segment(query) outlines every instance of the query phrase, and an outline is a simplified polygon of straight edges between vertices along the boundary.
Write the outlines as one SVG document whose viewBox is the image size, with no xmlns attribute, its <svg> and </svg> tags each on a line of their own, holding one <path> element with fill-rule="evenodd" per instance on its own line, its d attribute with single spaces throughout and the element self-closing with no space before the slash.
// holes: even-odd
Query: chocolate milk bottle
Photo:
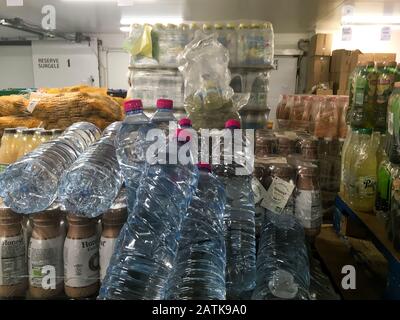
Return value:
<svg viewBox="0 0 400 320">
<path fill-rule="evenodd" d="M 98 219 L 91 219 L 70 214 L 68 214 L 67 218 L 69 225 L 68 233 L 64 246 L 64 271 L 65 277 L 64 282 L 66 295 L 71 298 L 79 299 L 93 297 L 98 294 L 99 286 L 99 237 L 97 232 L 98 224 Z"/>
<path fill-rule="evenodd" d="M 63 243 L 64 239 L 61 231 L 60 224 L 61 212 L 57 209 L 45 211 L 32 216 L 31 220 L 33 224 L 32 235 L 30 239 L 28 254 L 29 280 L 29 294 L 31 298 L 42 299 L 51 299 L 61 295 L 63 288 Z"/>
<path fill-rule="evenodd" d="M 300 220 L 304 227 L 306 235 L 313 238 L 319 234 L 322 222 L 322 213 L 321 194 L 318 175 L 318 167 L 314 165 L 310 165 L 308 166 L 299 166 L 297 169 L 295 200 L 295 216 Z"/>
<path fill-rule="evenodd" d="M 0 298 L 20 298 L 25 296 L 27 288 L 27 272 L 25 243 L 22 228 L 22 215 L 19 215 L 13 212 L 8 208 L 0 207 Z"/>
<path fill-rule="evenodd" d="M 119 235 L 121 229 L 126 220 L 127 216 L 127 211 L 126 206 L 125 208 L 113 209 L 104 214 L 102 219 L 103 225 L 103 229 L 100 241 L 100 278 L 102 282 L 106 274 L 109 263 L 114 250 L 115 244 Z"/>
</svg>

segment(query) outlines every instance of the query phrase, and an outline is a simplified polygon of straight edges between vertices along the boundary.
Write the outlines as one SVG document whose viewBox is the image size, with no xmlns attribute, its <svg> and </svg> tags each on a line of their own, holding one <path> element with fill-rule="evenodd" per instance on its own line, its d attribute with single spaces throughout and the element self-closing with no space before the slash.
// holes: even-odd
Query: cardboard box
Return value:
<svg viewBox="0 0 400 320">
<path fill-rule="evenodd" d="M 341 49 L 337 50 L 332 51 L 332 61 L 330 69 L 331 72 L 336 73 L 345 72 L 349 72 L 352 59 L 352 51 Z"/>
<path fill-rule="evenodd" d="M 317 95 L 333 95 L 333 90 L 331 89 L 317 89 L 316 94 Z"/>
<path fill-rule="evenodd" d="M 329 75 L 330 57 L 326 56 L 314 56 L 309 58 L 308 62 L 307 73 L 307 90 L 309 90 L 315 85 L 322 83 L 329 83 Z"/>
<path fill-rule="evenodd" d="M 372 59 L 376 62 L 385 62 L 396 61 L 396 53 L 374 53 L 374 59 Z"/>
<path fill-rule="evenodd" d="M 350 57 L 350 62 L 349 73 L 350 73 L 354 70 L 358 63 L 361 55 L 362 55 L 362 52 L 359 50 L 355 50 L 351 52 Z"/>
<path fill-rule="evenodd" d="M 349 90 L 347 89 L 338 89 L 336 94 L 339 95 L 349 95 Z"/>
<path fill-rule="evenodd" d="M 349 72 L 334 72 L 330 74 L 330 79 L 331 87 L 336 94 L 337 90 L 347 90 L 348 86 L 348 81 L 350 74 Z"/>
<path fill-rule="evenodd" d="M 310 43 L 310 48 L 308 54 L 310 56 L 330 56 L 331 54 L 332 42 L 332 34 L 316 34 L 311 38 Z"/>
</svg>

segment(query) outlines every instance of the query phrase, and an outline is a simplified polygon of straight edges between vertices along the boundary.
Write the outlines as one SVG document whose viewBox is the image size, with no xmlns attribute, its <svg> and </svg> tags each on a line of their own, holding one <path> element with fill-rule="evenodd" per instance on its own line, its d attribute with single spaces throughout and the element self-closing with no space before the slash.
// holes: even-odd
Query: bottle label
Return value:
<svg viewBox="0 0 400 320">
<path fill-rule="evenodd" d="M 0 237 L 0 285 L 15 285 L 23 282 L 25 275 L 26 277 L 25 250 L 25 245 L 23 236 L 22 234 L 14 237 Z"/>
<path fill-rule="evenodd" d="M 390 203 L 390 195 L 391 181 L 390 170 L 389 172 L 386 166 L 381 166 L 383 167 L 379 167 L 378 172 L 377 189 L 377 193 L 375 206 L 377 210 L 388 211 L 390 207 L 389 205 Z"/>
<path fill-rule="evenodd" d="M 257 159 L 256 161 L 257 163 L 268 164 L 287 164 L 287 160 L 286 157 L 271 157 L 269 158 L 261 159 Z"/>
<path fill-rule="evenodd" d="M 267 192 L 264 187 L 261 183 L 257 178 L 253 177 L 251 183 L 254 196 L 254 203 L 257 204 L 261 202 L 266 196 Z"/>
<path fill-rule="evenodd" d="M 265 196 L 261 202 L 261 206 L 272 212 L 279 214 L 284 210 L 295 187 L 293 183 L 289 182 L 277 177 L 274 177 L 270 186 Z"/>
<path fill-rule="evenodd" d="M 99 280 L 99 239 L 97 235 L 91 236 L 93 237 L 82 239 L 74 239 L 66 238 L 64 246 L 64 262 L 65 284 L 67 286 L 76 288 L 89 286 L 95 283 Z"/>
<path fill-rule="evenodd" d="M 322 214 L 321 195 L 320 191 L 304 190 L 297 190 L 295 200 L 295 215 L 301 222 L 305 228 L 315 228 L 321 225 L 322 221 Z"/>
<path fill-rule="evenodd" d="M 363 106 L 364 100 L 364 88 L 356 88 L 355 92 L 354 101 L 356 106 Z"/>
<path fill-rule="evenodd" d="M 392 195 L 392 199 L 398 203 L 400 202 L 400 178 L 397 177 L 393 179 L 391 190 Z"/>
<path fill-rule="evenodd" d="M 4 164 L 0 163 L 0 173 L 4 172 L 6 170 L 9 165 L 10 164 Z"/>
<path fill-rule="evenodd" d="M 394 118 L 394 114 L 391 112 L 389 112 L 388 115 L 388 133 L 391 135 L 393 135 L 393 130 Z"/>
<path fill-rule="evenodd" d="M 376 177 L 374 176 L 366 176 L 362 177 L 358 177 L 356 184 L 356 188 L 358 196 L 365 197 L 373 197 L 375 196 L 376 184 Z"/>
<path fill-rule="evenodd" d="M 100 257 L 100 280 L 102 281 L 106 275 L 107 269 L 114 251 L 115 245 L 117 241 L 117 238 L 110 238 L 102 237 L 101 236 L 99 253 Z"/>
<path fill-rule="evenodd" d="M 29 248 L 28 255 L 29 277 L 30 285 L 34 287 L 41 288 L 43 287 L 42 282 L 44 276 L 43 271 L 44 266 L 50 266 L 54 267 L 55 271 L 55 283 L 59 284 L 63 282 L 63 260 L 62 256 L 63 248 L 63 239 L 61 235 L 59 237 L 51 239 L 39 239 L 31 238 Z"/>
<path fill-rule="evenodd" d="M 378 80 L 376 95 L 377 93 L 377 103 L 381 104 L 385 104 L 388 100 L 391 90 L 392 81 L 391 80 L 389 77 L 380 77 Z"/>
</svg>

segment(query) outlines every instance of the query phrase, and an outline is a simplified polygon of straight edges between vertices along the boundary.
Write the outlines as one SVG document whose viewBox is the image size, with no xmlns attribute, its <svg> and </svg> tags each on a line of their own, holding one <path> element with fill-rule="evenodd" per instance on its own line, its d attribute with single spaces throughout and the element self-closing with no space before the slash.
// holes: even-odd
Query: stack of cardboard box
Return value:
<svg viewBox="0 0 400 320">
<path fill-rule="evenodd" d="M 307 71 L 307 81 L 306 90 L 309 91 L 311 90 L 313 86 L 324 83 L 327 84 L 329 83 L 329 77 L 330 59 L 332 43 L 332 34 L 315 34 L 311 39 L 310 45 Z"/>
<path fill-rule="evenodd" d="M 307 76 L 306 91 L 310 92 L 313 86 L 320 84 L 326 84 L 329 89 L 323 88 L 319 89 L 320 94 L 332 94 L 330 90 L 335 94 L 342 95 L 347 95 L 349 88 L 349 77 L 359 62 L 365 62 L 369 61 L 380 62 L 388 62 L 396 60 L 396 53 L 363 53 L 359 50 L 352 51 L 343 49 L 334 50 L 331 57 L 332 38 L 332 34 L 315 34 L 311 39 L 308 54 Z"/>
<path fill-rule="evenodd" d="M 396 57 L 396 53 L 367 53 L 363 54 L 360 50 L 348 51 L 350 50 L 339 49 L 332 52 L 330 72 L 330 87 L 335 94 L 342 95 L 347 95 L 349 90 L 349 77 L 352 72 L 359 62 L 375 61 L 376 62 L 384 62 L 395 61 Z"/>
</svg>

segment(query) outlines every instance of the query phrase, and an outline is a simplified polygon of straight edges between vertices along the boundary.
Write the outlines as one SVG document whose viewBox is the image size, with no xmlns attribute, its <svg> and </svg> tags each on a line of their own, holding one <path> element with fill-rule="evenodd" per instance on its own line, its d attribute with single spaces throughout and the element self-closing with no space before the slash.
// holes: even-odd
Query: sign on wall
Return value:
<svg viewBox="0 0 400 320">
<path fill-rule="evenodd" d="M 65 41 L 32 41 L 32 55 L 34 79 L 35 87 L 57 87 L 70 86 L 82 84 L 88 85 L 99 86 L 99 74 L 97 52 L 97 41 L 93 41 L 89 44 L 88 42 L 78 44 Z"/>
</svg>

